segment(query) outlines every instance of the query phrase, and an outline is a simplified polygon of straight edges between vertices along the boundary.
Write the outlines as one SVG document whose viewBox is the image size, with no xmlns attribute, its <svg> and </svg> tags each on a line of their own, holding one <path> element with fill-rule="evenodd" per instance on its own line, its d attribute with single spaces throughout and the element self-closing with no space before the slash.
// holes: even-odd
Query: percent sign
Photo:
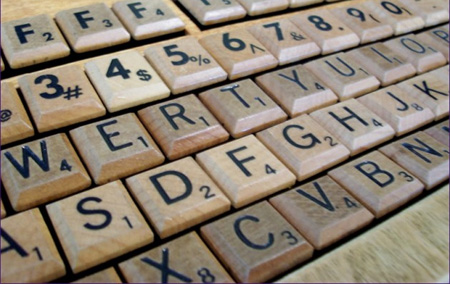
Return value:
<svg viewBox="0 0 450 284">
<path fill-rule="evenodd" d="M 198 62 L 199 66 L 201 66 L 204 62 L 204 64 L 208 64 L 212 62 L 207 58 L 203 58 L 202 55 L 199 54 L 196 58 L 196 56 L 190 56 L 189 59 L 191 62 Z"/>
</svg>

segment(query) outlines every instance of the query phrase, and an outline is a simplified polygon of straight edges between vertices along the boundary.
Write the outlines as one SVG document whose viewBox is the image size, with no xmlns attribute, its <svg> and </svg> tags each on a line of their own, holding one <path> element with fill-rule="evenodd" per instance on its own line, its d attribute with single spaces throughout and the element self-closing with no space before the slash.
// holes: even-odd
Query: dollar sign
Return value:
<svg viewBox="0 0 450 284">
<path fill-rule="evenodd" d="M 136 74 L 140 77 L 139 79 L 143 81 L 150 81 L 152 77 L 150 74 L 148 74 L 147 70 L 139 69 L 141 70 L 138 70 Z"/>
</svg>

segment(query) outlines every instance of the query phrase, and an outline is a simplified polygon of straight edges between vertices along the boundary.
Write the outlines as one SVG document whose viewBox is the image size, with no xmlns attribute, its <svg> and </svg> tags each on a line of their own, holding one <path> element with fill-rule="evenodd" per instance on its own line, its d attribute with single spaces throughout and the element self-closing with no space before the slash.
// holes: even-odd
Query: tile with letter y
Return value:
<svg viewBox="0 0 450 284">
<path fill-rule="evenodd" d="M 78 280 L 71 283 L 122 283 L 120 278 L 117 273 L 113 267 L 111 267 L 96 273 L 89 275 Z"/>
<path fill-rule="evenodd" d="M 419 40 L 426 43 L 443 54 L 448 62 L 449 60 L 449 25 L 445 25 L 434 28 L 430 30 L 424 31 L 416 35 Z"/>
<path fill-rule="evenodd" d="M 247 12 L 237 0 L 222 0 L 218 1 L 214 0 L 180 0 L 179 2 L 195 17 L 197 21 L 204 25 L 209 25 L 227 22 L 243 18 L 247 15 Z"/>
<path fill-rule="evenodd" d="M 438 141 L 445 145 L 449 146 L 450 141 L 449 140 L 449 131 L 450 133 L 449 126 L 449 121 L 448 119 L 438 124 L 423 131 Z"/>
</svg>

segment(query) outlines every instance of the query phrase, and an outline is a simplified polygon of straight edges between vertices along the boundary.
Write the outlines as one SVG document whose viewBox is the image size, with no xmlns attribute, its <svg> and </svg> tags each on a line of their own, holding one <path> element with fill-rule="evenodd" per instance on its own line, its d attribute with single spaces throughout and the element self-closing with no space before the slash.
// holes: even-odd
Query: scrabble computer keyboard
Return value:
<svg viewBox="0 0 450 284">
<path fill-rule="evenodd" d="M 449 198 L 448 193 L 449 163 L 449 0 L 371 0 L 339 1 L 299 0 L 107 0 L 103 2 L 59 0 L 5 0 L 1 2 L 1 37 L 2 57 L 1 90 L 1 282 L 159 283 L 182 282 L 208 283 L 251 282 L 423 282 L 448 281 Z"/>
</svg>

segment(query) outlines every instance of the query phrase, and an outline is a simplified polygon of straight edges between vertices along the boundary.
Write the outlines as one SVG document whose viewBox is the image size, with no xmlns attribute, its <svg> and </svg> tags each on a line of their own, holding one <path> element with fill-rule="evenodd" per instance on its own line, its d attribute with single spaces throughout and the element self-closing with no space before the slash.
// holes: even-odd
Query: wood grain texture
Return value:
<svg viewBox="0 0 450 284">
<path fill-rule="evenodd" d="M 449 138 L 449 120 L 446 120 L 441 123 L 425 130 L 423 131 L 441 143 L 445 145 L 449 146 L 450 143 Z"/>
<path fill-rule="evenodd" d="M 425 21 L 425 27 L 433 26 L 444 22 L 448 22 L 449 18 L 448 2 L 440 0 L 415 1 L 412 2 L 408 0 L 400 0 L 401 3 L 407 7 L 410 12 L 420 16 Z"/>
</svg>

